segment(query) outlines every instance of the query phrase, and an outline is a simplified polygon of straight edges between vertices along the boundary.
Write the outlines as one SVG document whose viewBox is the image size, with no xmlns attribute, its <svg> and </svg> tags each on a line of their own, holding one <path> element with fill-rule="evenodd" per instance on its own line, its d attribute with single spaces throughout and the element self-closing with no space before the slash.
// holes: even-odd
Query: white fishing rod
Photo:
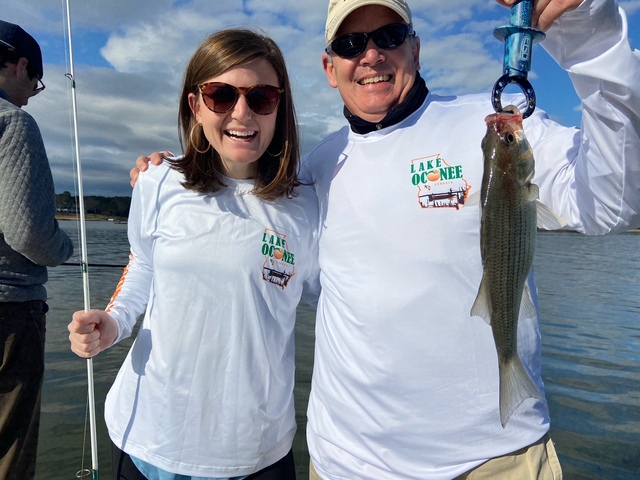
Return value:
<svg viewBox="0 0 640 480">
<path fill-rule="evenodd" d="M 85 215 L 82 172 L 79 145 L 78 125 L 76 95 L 76 86 L 74 70 L 74 62 L 71 25 L 69 0 L 66 0 L 66 12 L 69 54 L 69 60 L 70 71 L 66 76 L 71 83 L 72 112 L 75 149 L 75 158 L 78 188 L 80 245 L 81 251 L 81 260 L 83 284 L 84 308 L 85 312 L 90 310 L 89 282 L 86 237 Z M 88 358 L 87 362 L 88 402 L 92 464 L 91 475 L 93 480 L 98 480 L 98 461 L 94 387 L 93 366 L 92 358 Z"/>
</svg>

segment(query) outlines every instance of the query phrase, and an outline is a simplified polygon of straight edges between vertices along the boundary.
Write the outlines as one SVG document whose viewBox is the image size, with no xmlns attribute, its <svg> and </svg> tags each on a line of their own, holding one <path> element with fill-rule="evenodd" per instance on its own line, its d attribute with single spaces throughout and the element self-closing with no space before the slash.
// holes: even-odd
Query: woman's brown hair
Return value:
<svg viewBox="0 0 640 480">
<path fill-rule="evenodd" d="M 234 67 L 259 59 L 266 59 L 276 72 L 280 88 L 284 89 L 278 106 L 275 132 L 272 140 L 265 152 L 257 161 L 258 169 L 253 193 L 266 200 L 273 200 L 284 196 L 291 197 L 295 195 L 294 187 L 298 185 L 297 176 L 300 157 L 299 139 L 290 83 L 283 54 L 275 42 L 267 36 L 245 29 L 226 29 L 210 35 L 199 47 L 193 55 L 186 69 L 180 101 L 179 114 L 180 142 L 185 156 L 169 162 L 185 176 L 184 187 L 203 193 L 213 193 L 226 185 L 221 174 L 222 164 L 219 154 L 211 147 L 190 108 L 189 93 L 200 95 L 198 85 Z"/>
</svg>

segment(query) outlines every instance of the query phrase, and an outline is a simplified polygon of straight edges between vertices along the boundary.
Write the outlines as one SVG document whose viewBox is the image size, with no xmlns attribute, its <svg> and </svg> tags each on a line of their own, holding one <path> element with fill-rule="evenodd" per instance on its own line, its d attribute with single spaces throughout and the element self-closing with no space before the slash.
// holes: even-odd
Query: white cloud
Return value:
<svg viewBox="0 0 640 480">
<path fill-rule="evenodd" d="M 191 54 L 200 42 L 207 34 L 231 24 L 246 21 L 244 17 L 235 14 L 230 17 L 218 17 L 204 16 L 195 11 L 185 10 L 167 12 L 152 23 L 140 22 L 122 29 L 121 32 L 111 35 L 106 44 L 100 51 L 106 60 L 118 71 L 133 73 L 142 73 L 161 72 L 179 77 Z"/>
<path fill-rule="evenodd" d="M 625 11 L 628 15 L 632 15 L 639 11 L 640 11 L 640 0 L 630 0 L 628 1 L 620 1 L 619 4 Z"/>
<path fill-rule="evenodd" d="M 205 36 L 220 28 L 253 26 L 264 30 L 278 42 L 287 58 L 303 140 L 302 150 L 306 152 L 328 134 L 345 125 L 339 93 L 328 86 L 321 64 L 328 0 L 112 0 L 108 2 L 72 2 L 72 26 L 75 46 L 79 128 L 87 194 L 128 194 L 129 172 L 139 155 L 166 148 L 178 153 L 177 104 L 183 70 L 192 53 Z M 492 34 L 494 27 L 508 23 L 509 12 L 491 0 L 410 0 L 414 16 L 414 25 L 421 38 L 421 72 L 431 90 L 444 95 L 489 91 L 502 71 L 502 45 Z M 64 54 L 49 49 L 64 49 L 64 14 L 60 0 L 33 0 L 22 2 L 6 0 L 2 7 L 2 19 L 19 23 L 43 42 L 45 50 L 45 82 L 48 88 L 27 107 L 39 123 L 51 161 L 57 191 L 73 190 L 71 160 L 73 156 L 69 109 L 69 82 L 65 77 Z M 634 39 L 638 39 L 640 0 L 621 1 L 629 16 L 629 25 Z M 534 58 L 536 89 L 554 88 L 544 80 L 550 77 L 549 72 L 539 67 L 544 63 Z M 570 104 L 556 106 L 561 115 L 575 115 L 573 97 Z"/>
<path fill-rule="evenodd" d="M 459 34 L 439 38 L 424 43 L 422 64 L 425 65 L 426 76 L 429 85 L 436 89 L 456 94 L 473 93 L 489 89 L 498 78 L 502 68 L 502 63 L 492 58 L 483 46 L 478 36 L 471 34 Z"/>
</svg>

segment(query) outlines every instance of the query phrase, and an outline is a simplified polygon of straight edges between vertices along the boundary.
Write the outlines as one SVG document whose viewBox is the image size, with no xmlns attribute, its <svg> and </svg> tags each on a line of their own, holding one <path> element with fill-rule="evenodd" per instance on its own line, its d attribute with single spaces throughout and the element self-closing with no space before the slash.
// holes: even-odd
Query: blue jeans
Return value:
<svg viewBox="0 0 640 480">
<path fill-rule="evenodd" d="M 286 456 L 274 464 L 246 477 L 245 480 L 296 480 L 295 465 L 292 450 Z M 113 480 L 147 480 L 145 476 L 139 471 L 128 454 L 121 450 L 112 443 L 112 458 Z"/>
</svg>

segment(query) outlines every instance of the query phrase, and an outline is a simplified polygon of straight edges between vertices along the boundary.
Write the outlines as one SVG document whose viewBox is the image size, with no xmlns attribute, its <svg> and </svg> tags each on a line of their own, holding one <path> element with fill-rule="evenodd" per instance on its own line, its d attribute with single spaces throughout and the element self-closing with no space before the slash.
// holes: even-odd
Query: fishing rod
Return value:
<svg viewBox="0 0 640 480">
<path fill-rule="evenodd" d="M 83 182 L 79 146 L 78 123 L 76 96 L 76 86 L 74 70 L 74 61 L 69 0 L 66 0 L 66 14 L 69 52 L 69 62 L 70 72 L 65 75 L 70 81 L 71 87 L 72 109 L 73 125 L 75 148 L 75 161 L 78 185 L 80 243 L 81 251 L 81 260 L 83 284 L 84 308 L 85 312 L 90 311 L 89 279 L 87 253 L 86 230 L 84 208 Z M 87 362 L 88 402 L 90 432 L 91 454 L 92 459 L 91 474 L 92 480 L 98 480 L 98 463 L 97 440 L 93 365 L 92 358 L 88 358 Z M 84 476 L 85 470 L 83 469 L 76 476 Z"/>
<path fill-rule="evenodd" d="M 123 264 L 113 264 L 95 263 L 87 264 L 89 263 L 70 262 L 66 262 L 59 265 L 60 266 L 74 266 L 76 267 L 80 265 L 86 265 L 87 269 L 90 266 L 96 268 L 96 267 L 103 268 L 119 268 L 123 269 L 127 266 Z"/>
</svg>

